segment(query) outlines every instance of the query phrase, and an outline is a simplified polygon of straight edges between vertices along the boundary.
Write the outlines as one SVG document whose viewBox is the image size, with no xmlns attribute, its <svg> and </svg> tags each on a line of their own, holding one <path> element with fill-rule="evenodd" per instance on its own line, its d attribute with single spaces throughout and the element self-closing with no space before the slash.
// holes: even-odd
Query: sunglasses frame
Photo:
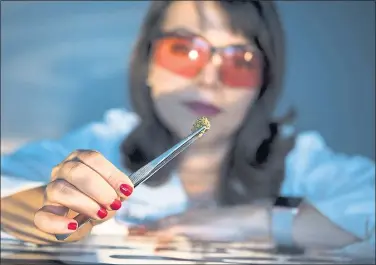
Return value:
<svg viewBox="0 0 376 265">
<path fill-rule="evenodd" d="M 264 67 L 265 69 L 264 55 L 261 50 L 257 46 L 257 41 L 255 45 L 247 44 L 239 44 L 231 45 L 220 47 L 213 46 L 206 38 L 198 34 L 189 31 L 184 29 L 177 29 L 177 30 L 166 32 L 160 32 L 151 38 L 151 51 L 154 52 L 154 46 L 157 41 L 166 38 L 172 37 L 192 39 L 192 40 L 197 39 L 203 41 L 209 50 L 209 55 L 205 65 L 204 64 L 194 77 L 190 77 L 193 79 L 200 75 L 207 63 L 210 63 L 214 55 L 220 56 L 221 60 L 226 60 L 226 53 L 230 54 L 234 52 L 231 50 L 239 50 L 245 52 L 243 53 L 249 52 L 257 56 L 259 64 L 258 66 L 261 70 L 262 80 L 264 77 Z M 230 86 L 239 87 L 249 87 L 247 86 L 242 86 L 232 85 L 223 80 L 221 76 L 221 82 Z M 222 68 L 222 65 L 218 66 Z"/>
<path fill-rule="evenodd" d="M 209 60 L 216 54 L 220 55 L 222 59 L 223 55 L 221 54 L 225 54 L 227 50 L 235 49 L 237 50 L 241 50 L 245 52 L 250 52 L 254 53 L 259 56 L 260 59 L 262 64 L 262 59 L 263 57 L 261 52 L 258 48 L 253 45 L 249 44 L 241 44 L 229 45 L 221 47 L 217 47 L 212 45 L 206 38 L 201 35 L 194 33 L 188 31 L 184 29 L 179 29 L 177 30 L 166 32 L 161 32 L 154 37 L 151 42 L 153 43 L 161 39 L 171 37 L 179 37 L 192 38 L 192 39 L 196 38 L 201 40 L 207 44 L 210 49 L 210 55 Z"/>
</svg>

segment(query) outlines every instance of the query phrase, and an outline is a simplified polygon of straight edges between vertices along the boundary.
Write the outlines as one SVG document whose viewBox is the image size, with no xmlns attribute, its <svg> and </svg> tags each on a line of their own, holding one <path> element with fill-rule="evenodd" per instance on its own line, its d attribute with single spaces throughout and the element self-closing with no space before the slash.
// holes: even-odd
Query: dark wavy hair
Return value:
<svg viewBox="0 0 376 265">
<path fill-rule="evenodd" d="M 293 146 L 295 136 L 281 137 L 280 128 L 285 120 L 273 121 L 273 113 L 282 88 L 285 64 L 284 39 L 282 26 L 274 3 L 270 1 L 217 1 L 228 17 L 231 29 L 235 32 L 243 34 L 249 40 L 257 44 L 264 57 L 263 82 L 258 99 L 250 107 L 242 125 L 238 130 L 224 162 L 218 189 L 217 200 L 222 205 L 230 205 L 254 202 L 255 200 L 272 199 L 278 196 L 284 176 L 284 163 L 286 156 Z M 134 48 L 130 64 L 129 79 L 130 96 L 134 111 L 140 116 L 141 122 L 124 141 L 121 147 L 124 165 L 133 172 L 168 149 L 179 140 L 161 121 L 157 116 L 153 106 L 149 88 L 146 83 L 152 43 L 154 38 L 161 33 L 161 23 L 164 19 L 165 13 L 172 1 L 153 1 L 150 6 L 143 23 L 140 34 Z M 145 185 L 156 186 L 164 184 L 171 176 L 171 172 L 180 160 L 175 159 L 147 181 Z M 203 23 L 205 19 L 202 13 L 202 5 L 198 1 L 196 6 Z"/>
</svg>

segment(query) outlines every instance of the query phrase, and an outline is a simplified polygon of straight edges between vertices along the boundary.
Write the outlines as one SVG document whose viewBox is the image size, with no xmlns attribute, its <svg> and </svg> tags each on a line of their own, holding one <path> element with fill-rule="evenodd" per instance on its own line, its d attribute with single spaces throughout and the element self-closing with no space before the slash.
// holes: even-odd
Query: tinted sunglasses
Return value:
<svg viewBox="0 0 376 265">
<path fill-rule="evenodd" d="M 263 65 L 261 52 L 250 45 L 234 45 L 218 48 L 213 46 L 203 37 L 191 34 L 179 34 L 175 32 L 163 34 L 153 41 L 153 61 L 158 65 L 176 74 L 186 78 L 195 78 L 212 59 L 214 54 L 218 54 L 221 59 L 218 71 L 221 82 L 227 86 L 237 88 L 254 88 L 260 85 L 262 74 Z"/>
</svg>

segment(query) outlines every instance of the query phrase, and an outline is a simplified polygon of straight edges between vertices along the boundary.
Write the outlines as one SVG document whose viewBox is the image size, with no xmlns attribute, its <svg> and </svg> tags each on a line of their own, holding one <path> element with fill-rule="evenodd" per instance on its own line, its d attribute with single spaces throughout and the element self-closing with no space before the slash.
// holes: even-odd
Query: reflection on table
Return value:
<svg viewBox="0 0 376 265">
<path fill-rule="evenodd" d="M 31 265 L 33 261 L 40 265 L 42 261 L 54 262 L 69 264 L 171 264 L 251 264 L 356 264 L 375 263 L 371 260 L 350 259 L 350 257 L 340 256 L 327 252 L 312 250 L 301 251 L 295 250 L 276 250 L 272 245 L 265 243 L 242 242 L 236 243 L 212 242 L 208 243 L 200 242 L 192 242 L 182 238 L 178 238 L 165 248 L 156 250 L 155 245 L 156 241 L 154 237 L 146 236 L 131 236 L 127 237 L 117 236 L 91 236 L 83 241 L 71 244 L 49 245 L 38 246 L 11 239 L 2 239 L 1 246 L 1 263 L 6 262 L 22 260 Z"/>
</svg>

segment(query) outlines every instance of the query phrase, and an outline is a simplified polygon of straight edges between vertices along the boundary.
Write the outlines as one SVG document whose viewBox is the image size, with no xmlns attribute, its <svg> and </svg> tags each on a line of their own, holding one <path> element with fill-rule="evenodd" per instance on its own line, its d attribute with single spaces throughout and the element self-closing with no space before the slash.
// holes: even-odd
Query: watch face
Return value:
<svg viewBox="0 0 376 265">
<path fill-rule="evenodd" d="M 278 197 L 275 202 L 275 206 L 290 208 L 295 208 L 299 206 L 302 201 L 302 198 L 296 197 Z"/>
</svg>

